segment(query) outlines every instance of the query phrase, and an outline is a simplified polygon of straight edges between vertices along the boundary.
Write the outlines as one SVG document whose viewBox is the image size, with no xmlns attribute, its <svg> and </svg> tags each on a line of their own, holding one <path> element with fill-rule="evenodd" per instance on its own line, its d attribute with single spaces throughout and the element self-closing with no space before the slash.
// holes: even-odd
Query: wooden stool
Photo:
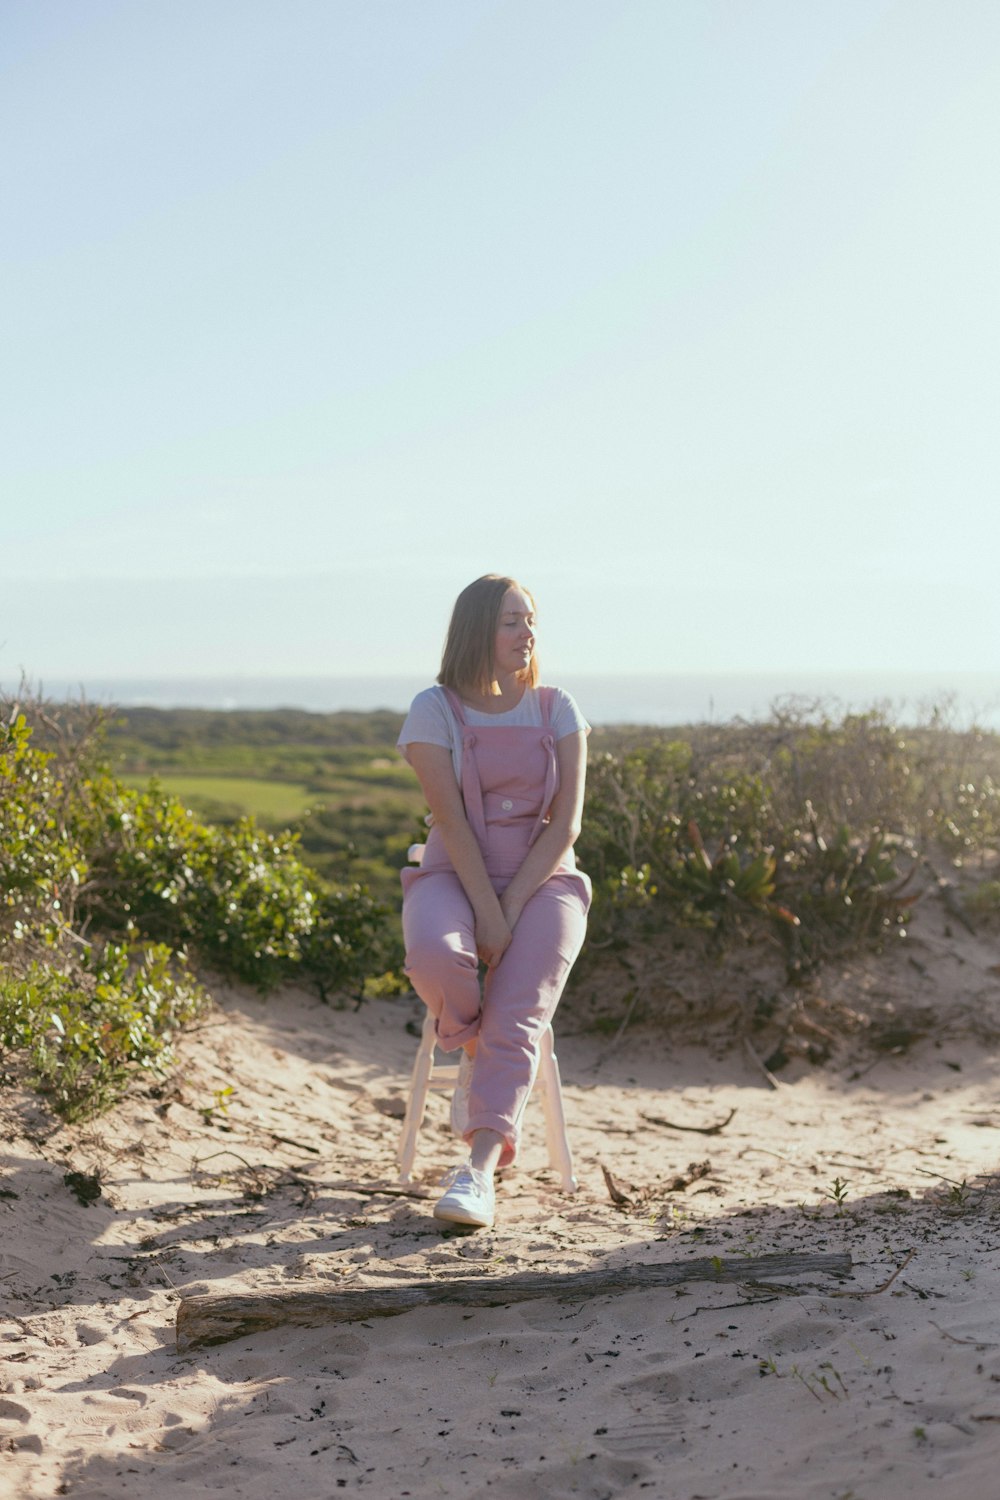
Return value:
<svg viewBox="0 0 1000 1500">
<path fill-rule="evenodd" d="M 420 1044 L 412 1072 L 409 1098 L 397 1155 L 400 1171 L 400 1183 L 411 1182 L 418 1135 L 422 1124 L 429 1090 L 453 1091 L 458 1075 L 458 1063 L 439 1064 L 435 1062 L 435 1018 L 428 1012 L 424 1021 Z M 541 1087 L 550 1164 L 559 1175 L 564 1193 L 575 1192 L 578 1185 L 566 1132 L 559 1067 L 554 1048 L 553 1032 L 550 1025 L 542 1035 L 540 1061 L 535 1085 Z"/>
</svg>

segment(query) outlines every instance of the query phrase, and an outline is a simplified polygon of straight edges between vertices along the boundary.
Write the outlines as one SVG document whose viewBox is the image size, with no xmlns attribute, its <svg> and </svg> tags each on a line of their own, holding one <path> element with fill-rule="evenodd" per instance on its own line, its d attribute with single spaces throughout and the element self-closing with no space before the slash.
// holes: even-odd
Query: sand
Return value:
<svg viewBox="0 0 1000 1500">
<path fill-rule="evenodd" d="M 447 1099 L 433 1095 L 420 1141 L 415 1196 L 393 1195 L 394 1154 L 421 1008 L 412 996 L 339 1011 L 293 990 L 267 1000 L 219 988 L 217 1008 L 185 1042 L 177 1075 L 85 1125 L 56 1128 L 27 1093 L 0 1091 L 5 1141 L 0 1188 L 0 1490 L 19 1497 L 228 1496 L 311 1500 L 357 1490 L 379 1497 L 662 1497 L 666 1500 L 880 1500 L 929 1495 L 988 1500 L 1000 1493 L 1000 1239 L 998 1047 L 981 1039 L 1000 1015 L 997 941 L 950 930 L 930 912 L 906 957 L 859 960 L 830 974 L 844 993 L 885 988 L 936 1006 L 941 1027 L 896 1056 L 845 1043 L 823 1069 L 796 1060 L 773 1089 L 742 1048 L 695 1044 L 646 1021 L 611 1044 L 568 1006 L 556 1029 L 579 1192 L 566 1198 L 547 1162 L 540 1108 L 529 1105 L 522 1162 L 499 1183 L 497 1227 L 474 1234 L 443 1230 L 430 1216 L 434 1180 L 461 1155 L 447 1128 Z M 553 1297 L 484 1311 L 449 1305 L 371 1322 L 275 1331 L 179 1355 L 173 1327 L 180 1296 L 210 1290 L 339 1289 L 540 1270 L 550 1273 L 771 1251 L 850 1253 L 852 1278 L 697 1283 L 566 1304 Z M 90 1176 L 100 1177 L 101 1197 L 81 1203 Z M 628 1202 L 612 1203 L 602 1164 Z M 713 1136 L 671 1128 L 721 1123 Z M 972 1012 L 984 1023 L 978 1040 L 966 1022 Z"/>
</svg>

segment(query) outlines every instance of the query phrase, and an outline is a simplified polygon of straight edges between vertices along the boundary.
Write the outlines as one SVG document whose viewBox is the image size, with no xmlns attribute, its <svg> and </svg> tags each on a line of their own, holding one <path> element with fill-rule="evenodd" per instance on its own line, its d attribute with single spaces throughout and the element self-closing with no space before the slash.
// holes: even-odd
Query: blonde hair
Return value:
<svg viewBox="0 0 1000 1500">
<path fill-rule="evenodd" d="M 505 595 L 511 588 L 524 593 L 534 606 L 534 600 L 529 590 L 512 578 L 495 574 L 486 574 L 467 586 L 456 599 L 449 625 L 437 682 L 457 692 L 470 689 L 489 696 L 495 679 L 494 662 L 495 639 Z M 518 675 L 528 688 L 536 686 L 540 677 L 534 649 L 528 664 Z"/>
</svg>

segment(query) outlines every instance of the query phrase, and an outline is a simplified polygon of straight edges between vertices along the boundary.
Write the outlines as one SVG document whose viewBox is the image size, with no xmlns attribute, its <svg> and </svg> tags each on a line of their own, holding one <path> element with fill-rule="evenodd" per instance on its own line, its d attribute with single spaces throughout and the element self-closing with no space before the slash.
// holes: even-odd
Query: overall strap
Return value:
<svg viewBox="0 0 1000 1500">
<path fill-rule="evenodd" d="M 487 837 L 481 785 L 474 753 L 476 734 L 466 723 L 461 701 L 451 688 L 443 687 L 444 692 L 461 731 L 462 746 L 460 788 L 470 825 L 482 845 L 486 845 Z"/>
<path fill-rule="evenodd" d="M 466 725 L 462 702 L 453 689 L 439 684 L 441 690 L 448 702 L 459 725 L 464 729 Z"/>
<path fill-rule="evenodd" d="M 553 798 L 558 787 L 558 764 L 555 738 L 547 729 L 542 737 L 541 744 L 546 753 L 546 762 L 545 779 L 541 807 L 530 837 L 530 843 L 534 843 L 547 819 Z"/>
</svg>

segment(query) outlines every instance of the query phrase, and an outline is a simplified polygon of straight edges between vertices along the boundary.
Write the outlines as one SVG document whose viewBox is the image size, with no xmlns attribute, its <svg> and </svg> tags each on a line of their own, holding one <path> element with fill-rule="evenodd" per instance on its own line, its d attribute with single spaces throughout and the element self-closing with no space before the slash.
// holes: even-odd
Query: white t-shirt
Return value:
<svg viewBox="0 0 1000 1500">
<path fill-rule="evenodd" d="M 413 743 L 430 743 L 451 749 L 457 781 L 461 779 L 462 733 L 443 687 L 435 685 L 418 694 L 413 701 L 397 741 L 397 747 L 408 761 L 407 747 Z M 511 726 L 543 726 L 543 717 L 538 688 L 527 688 L 516 707 L 503 713 L 486 713 L 462 704 L 467 725 L 471 727 L 494 725 Z M 589 734 L 590 726 L 580 712 L 573 698 L 562 689 L 553 688 L 549 724 L 556 741 L 579 730 Z"/>
</svg>

